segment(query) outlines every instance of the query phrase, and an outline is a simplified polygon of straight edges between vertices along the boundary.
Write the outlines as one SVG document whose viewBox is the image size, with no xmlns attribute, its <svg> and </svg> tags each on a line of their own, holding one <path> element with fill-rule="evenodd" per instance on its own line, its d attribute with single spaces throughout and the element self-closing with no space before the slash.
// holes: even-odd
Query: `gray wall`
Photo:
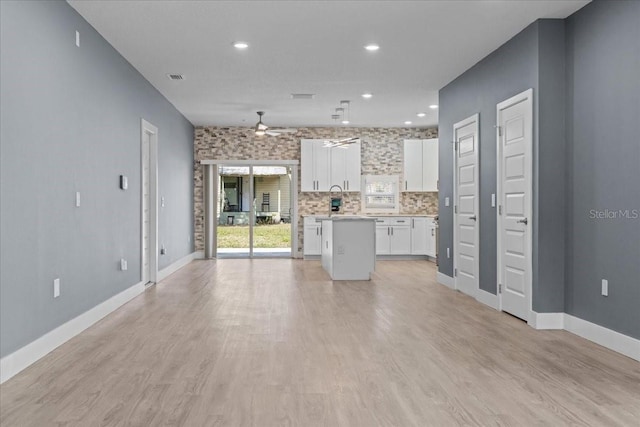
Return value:
<svg viewBox="0 0 640 427">
<path fill-rule="evenodd" d="M 442 255 L 452 244 L 452 208 L 444 207 L 444 197 L 452 197 L 453 178 L 451 142 L 453 123 L 480 112 L 480 287 L 492 293 L 496 293 L 496 231 L 495 210 L 490 207 L 490 195 L 496 191 L 495 138 L 496 103 L 530 87 L 534 88 L 533 261 L 533 310 L 539 312 L 564 312 L 640 339 L 640 220 L 636 214 L 640 214 L 640 146 L 637 129 L 640 116 L 640 1 L 595 1 L 565 20 L 539 20 L 440 90 L 440 249 Z M 593 219 L 592 210 L 607 211 L 629 210 L 631 218 Z M 452 276 L 452 260 L 443 257 L 438 271 Z M 609 279 L 609 297 L 600 296 L 602 278 Z"/>
<path fill-rule="evenodd" d="M 440 182 L 439 201 L 440 236 L 439 247 L 439 271 L 449 276 L 453 275 L 453 158 L 452 144 L 454 124 L 478 112 L 480 116 L 479 130 L 480 134 L 480 211 L 478 217 L 480 229 L 480 288 L 493 294 L 497 292 L 496 271 L 496 209 L 491 207 L 491 194 L 496 193 L 496 104 L 529 88 L 534 88 L 534 104 L 537 103 L 538 61 L 538 24 L 534 23 L 442 89 L 439 94 L 439 178 Z M 534 117 L 534 138 L 537 138 L 537 121 Z M 449 197 L 451 201 L 450 207 L 445 207 L 445 197 Z M 451 248 L 451 258 L 446 258 L 446 248 Z"/>
<path fill-rule="evenodd" d="M 583 8 L 567 20 L 567 77 L 568 97 L 567 109 L 568 127 L 567 137 L 568 159 L 567 261 L 566 312 L 636 338 L 640 338 L 640 218 L 595 219 L 591 217 L 591 210 L 640 209 L 640 140 L 638 136 L 640 121 L 640 2 L 603 2 L 597 1 Z M 609 297 L 600 295 L 602 278 L 609 279 Z"/>
<path fill-rule="evenodd" d="M 114 295 L 140 281 L 140 119 L 144 118 L 159 127 L 159 194 L 166 197 L 166 207 L 159 212 L 159 241 L 167 247 L 168 254 L 160 258 L 160 269 L 192 252 L 193 218 L 193 126 L 127 62 L 81 17 L 64 1 L 20 2 L 1 1 L 1 14 L 1 152 L 0 355 L 5 356 Z M 129 176 L 129 191 L 122 191 L 117 187 L 120 173 Z M 53 299 L 53 279 L 61 278 L 61 297 Z M 128 271 L 118 271 L 120 257 L 128 259 Z M 79 209 L 74 206 L 75 191 L 81 191 L 82 204 Z M 75 47 L 75 30 L 81 33 L 81 47 Z"/>
</svg>

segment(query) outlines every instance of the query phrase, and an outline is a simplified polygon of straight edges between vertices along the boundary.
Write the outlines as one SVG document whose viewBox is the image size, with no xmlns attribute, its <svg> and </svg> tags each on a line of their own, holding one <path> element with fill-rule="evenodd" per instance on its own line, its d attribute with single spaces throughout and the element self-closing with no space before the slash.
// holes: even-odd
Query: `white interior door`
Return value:
<svg viewBox="0 0 640 427">
<path fill-rule="evenodd" d="M 142 118 L 141 123 L 141 243 L 141 278 L 143 283 L 155 283 L 157 279 L 158 263 L 158 221 L 157 204 L 158 200 L 157 179 L 158 170 L 157 163 L 158 129 Z"/>
<path fill-rule="evenodd" d="M 478 221 L 479 213 L 479 161 L 478 116 L 477 114 L 453 125 L 454 139 L 455 200 L 454 217 L 454 265 L 455 287 L 462 292 L 475 297 L 479 286 L 479 225 Z"/>
<path fill-rule="evenodd" d="M 142 282 L 146 284 L 150 279 L 150 223 L 151 219 L 150 210 L 150 134 L 143 130 L 142 139 L 142 226 Z"/>
<path fill-rule="evenodd" d="M 501 306 L 503 310 L 528 321 L 531 308 L 531 238 L 532 146 L 532 90 L 530 89 L 497 105 L 498 177 L 498 194 L 499 198 L 498 221 L 498 277 L 501 294 Z"/>
</svg>

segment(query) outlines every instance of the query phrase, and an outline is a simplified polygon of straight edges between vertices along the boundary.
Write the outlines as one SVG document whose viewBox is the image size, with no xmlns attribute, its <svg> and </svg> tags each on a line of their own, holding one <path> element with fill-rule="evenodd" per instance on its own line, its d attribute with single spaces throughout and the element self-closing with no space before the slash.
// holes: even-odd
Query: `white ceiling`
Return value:
<svg viewBox="0 0 640 427">
<path fill-rule="evenodd" d="M 342 99 L 351 100 L 351 126 L 405 127 L 404 120 L 410 120 L 419 127 L 437 124 L 437 110 L 428 109 L 429 104 L 438 104 L 438 90 L 538 18 L 564 18 L 585 5 L 588 1 L 534 0 L 484 1 L 93 1 L 68 0 L 70 4 L 195 125 L 251 126 L 257 121 L 256 110 L 267 111 L 263 121 L 270 126 L 330 126 L 336 124 L 330 117 Z M 291 100 L 290 93 L 315 93 L 314 100 Z M 371 41 L 380 44 L 380 51 L 370 53 L 362 47 Z M 246 51 L 237 51 L 231 44 L 240 40 L 251 45 Z M 167 73 L 184 74 L 184 81 L 169 81 Z M 366 101 L 359 95 L 369 90 L 375 96 Z M 417 112 L 427 112 L 426 118 L 415 117 Z"/>
</svg>

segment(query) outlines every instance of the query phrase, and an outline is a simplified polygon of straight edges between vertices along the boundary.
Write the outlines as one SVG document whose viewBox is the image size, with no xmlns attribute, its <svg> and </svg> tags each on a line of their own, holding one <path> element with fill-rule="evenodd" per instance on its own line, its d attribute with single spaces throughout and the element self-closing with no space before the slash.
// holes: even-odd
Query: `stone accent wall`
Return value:
<svg viewBox="0 0 640 427">
<path fill-rule="evenodd" d="M 400 175 L 402 180 L 403 158 L 403 139 L 425 139 L 438 137 L 437 128 L 416 129 L 412 128 L 340 128 L 336 134 L 336 128 L 299 128 L 296 134 L 284 134 L 277 137 L 264 136 L 256 137 L 251 127 L 196 127 L 194 138 L 194 190 L 195 240 L 196 250 L 204 250 L 203 168 L 199 161 L 206 160 L 300 160 L 300 140 L 342 137 L 360 137 L 362 146 L 362 175 Z M 302 251 L 302 236 L 303 232 L 302 215 L 327 214 L 328 193 L 302 192 L 298 194 L 298 248 Z M 438 214 L 438 193 L 401 193 L 400 202 L 400 214 Z M 344 193 L 344 213 L 360 213 L 360 193 Z M 298 176 L 298 188 L 300 188 L 300 176 Z"/>
</svg>

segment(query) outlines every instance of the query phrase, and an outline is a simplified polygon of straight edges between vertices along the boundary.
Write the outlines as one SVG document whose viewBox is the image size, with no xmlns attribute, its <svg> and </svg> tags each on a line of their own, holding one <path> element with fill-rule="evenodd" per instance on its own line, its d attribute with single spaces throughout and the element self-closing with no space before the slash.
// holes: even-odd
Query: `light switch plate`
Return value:
<svg viewBox="0 0 640 427">
<path fill-rule="evenodd" d="M 79 31 L 76 31 L 75 34 L 75 43 L 78 48 L 80 45 L 80 38 Z"/>
<path fill-rule="evenodd" d="M 495 208 L 496 206 L 496 197 L 495 193 L 492 193 L 491 196 L 491 206 Z"/>
<path fill-rule="evenodd" d="M 55 278 L 53 282 L 53 294 L 54 298 L 56 298 L 60 296 L 60 280 L 59 278 Z"/>
<path fill-rule="evenodd" d="M 120 261 L 120 267 L 122 271 L 126 271 L 128 268 L 127 260 L 123 258 Z"/>
<path fill-rule="evenodd" d="M 75 205 L 76 207 L 80 207 L 81 205 L 81 197 L 80 192 L 76 192 L 75 199 Z"/>
<path fill-rule="evenodd" d="M 448 206 L 446 207 L 450 206 L 450 201 L 449 197 L 445 197 L 445 206 Z"/>
<path fill-rule="evenodd" d="M 602 279 L 601 292 L 602 296 L 608 296 L 608 280 L 606 279 Z"/>
<path fill-rule="evenodd" d="M 123 175 L 120 175 L 120 188 L 123 190 L 127 190 L 128 188 L 128 180 L 127 176 Z"/>
</svg>

